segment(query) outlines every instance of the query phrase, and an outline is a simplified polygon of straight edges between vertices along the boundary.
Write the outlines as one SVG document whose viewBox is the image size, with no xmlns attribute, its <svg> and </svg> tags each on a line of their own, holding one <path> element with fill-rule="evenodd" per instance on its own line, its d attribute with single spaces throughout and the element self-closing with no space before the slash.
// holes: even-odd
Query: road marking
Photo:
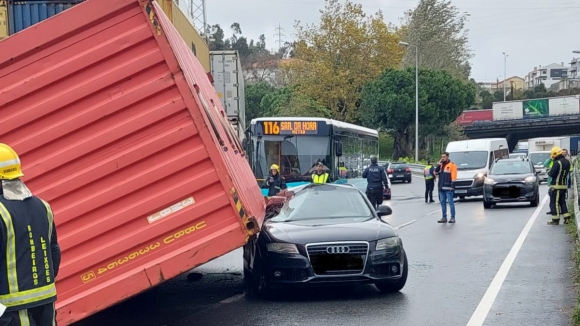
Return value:
<svg viewBox="0 0 580 326">
<path fill-rule="evenodd" d="M 242 297 L 243 299 L 243 294 L 238 294 L 231 297 L 225 299 L 219 302 L 219 303 L 224 304 L 231 303 L 241 299 Z"/>
<path fill-rule="evenodd" d="M 401 225 L 398 226 L 393 229 L 397 230 L 403 228 L 416 222 L 417 222 L 417 220 L 414 220 L 410 221 Z"/>
<path fill-rule="evenodd" d="M 502 264 L 499 269 L 487 290 L 476 309 L 468 323 L 467 326 L 481 326 L 483 325 L 496 298 L 507 276 L 509 271 L 534 223 L 548 200 L 550 196 L 546 195 L 539 206 L 536 209 L 521 232 L 519 236 Z"/>
</svg>

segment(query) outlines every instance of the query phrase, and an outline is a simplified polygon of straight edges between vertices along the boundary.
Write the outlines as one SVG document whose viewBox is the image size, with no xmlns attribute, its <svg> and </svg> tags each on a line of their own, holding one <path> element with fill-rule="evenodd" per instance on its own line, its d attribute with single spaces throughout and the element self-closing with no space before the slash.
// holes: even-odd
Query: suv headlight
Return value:
<svg viewBox="0 0 580 326">
<path fill-rule="evenodd" d="M 297 245 L 286 243 L 269 243 L 266 245 L 268 251 L 272 252 L 288 254 L 298 254 L 299 252 L 296 246 Z"/>
<path fill-rule="evenodd" d="M 395 236 L 396 237 L 391 237 L 383 239 L 378 240 L 377 243 L 375 251 L 381 250 L 385 250 L 386 249 L 400 246 L 401 241 L 399 237 Z"/>
<path fill-rule="evenodd" d="M 536 177 L 532 176 L 529 176 L 531 177 L 527 177 L 525 180 L 525 183 L 528 184 L 534 184 L 536 181 Z"/>
<path fill-rule="evenodd" d="M 485 184 L 490 185 L 494 185 L 496 183 L 493 179 L 489 178 L 486 178 L 484 182 Z"/>
</svg>

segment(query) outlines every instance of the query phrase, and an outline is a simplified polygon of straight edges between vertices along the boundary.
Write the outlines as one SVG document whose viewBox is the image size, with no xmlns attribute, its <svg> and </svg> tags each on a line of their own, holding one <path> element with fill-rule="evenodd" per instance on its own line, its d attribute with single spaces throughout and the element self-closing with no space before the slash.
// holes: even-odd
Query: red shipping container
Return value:
<svg viewBox="0 0 580 326">
<path fill-rule="evenodd" d="M 460 125 L 465 126 L 473 124 L 473 122 L 478 121 L 493 121 L 493 110 L 489 109 L 490 110 L 466 110 L 462 112 L 460 116 L 456 119 L 456 123 Z"/>
<path fill-rule="evenodd" d="M 265 205 L 264 199 L 212 85 L 201 65 L 157 4 L 146 0 L 108 0 L 104 6 L 103 1 L 89 0 L 0 42 L 0 140 L 14 147 L 21 156 L 26 183 L 36 195 L 48 201 L 54 210 L 63 259 L 57 280 L 59 325 L 71 324 L 241 246 L 258 231 L 263 220 Z"/>
</svg>

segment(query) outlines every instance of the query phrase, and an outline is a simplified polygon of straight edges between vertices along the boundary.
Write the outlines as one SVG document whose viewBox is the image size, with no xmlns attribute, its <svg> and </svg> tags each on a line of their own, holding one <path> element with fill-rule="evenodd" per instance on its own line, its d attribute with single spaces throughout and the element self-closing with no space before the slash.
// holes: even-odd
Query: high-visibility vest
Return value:
<svg viewBox="0 0 580 326">
<path fill-rule="evenodd" d="M 312 176 L 313 183 L 318 184 L 322 184 L 327 182 L 329 175 L 328 173 L 319 174 L 314 173 Z"/>
<path fill-rule="evenodd" d="M 424 174 L 425 180 L 430 180 L 434 178 L 431 172 L 430 171 L 432 167 L 433 166 L 429 165 L 424 169 Z"/>
<path fill-rule="evenodd" d="M 13 201 L 0 199 L 0 223 L 3 223 L 7 234 L 0 237 L 0 241 L 6 241 L 6 251 L 2 256 L 0 263 L 0 303 L 7 307 L 11 311 L 26 309 L 56 301 L 55 277 L 59 266 L 53 265 L 52 247 L 55 235 L 52 210 L 46 202 L 36 197 L 32 197 L 21 201 Z"/>
</svg>

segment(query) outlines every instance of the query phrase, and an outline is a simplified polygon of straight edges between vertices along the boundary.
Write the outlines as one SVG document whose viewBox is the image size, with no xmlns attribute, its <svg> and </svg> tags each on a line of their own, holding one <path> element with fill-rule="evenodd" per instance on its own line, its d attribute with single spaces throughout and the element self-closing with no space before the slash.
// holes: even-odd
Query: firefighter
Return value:
<svg viewBox="0 0 580 326">
<path fill-rule="evenodd" d="M 267 179 L 265 183 L 266 188 L 268 188 L 268 196 L 274 196 L 278 194 L 282 190 L 287 189 L 287 184 L 286 186 L 285 180 L 280 174 L 280 169 L 278 165 L 272 164 L 270 168 L 270 175 Z"/>
<path fill-rule="evenodd" d="M 376 156 L 371 156 L 370 159 L 371 163 L 363 172 L 362 177 L 367 179 L 367 188 L 366 193 L 368 198 L 372 205 L 376 209 L 382 204 L 383 200 L 383 193 L 384 189 L 389 189 L 388 181 L 386 173 L 383 167 L 378 165 L 378 160 Z"/>
<path fill-rule="evenodd" d="M 0 143 L 0 178 L 2 183 L 0 201 L 0 303 L 7 307 L 6 311 L 0 318 L 0 325 L 26 325 L 49 326 L 56 325 L 55 310 L 54 304 L 57 299 L 55 281 L 59 268 L 61 256 L 52 211 L 48 203 L 33 195 L 20 179 L 23 175 L 19 158 L 16 152 L 8 145 Z"/>
<path fill-rule="evenodd" d="M 330 182 L 329 181 L 329 173 L 325 172 L 324 171 L 324 166 L 322 162 L 318 162 L 316 165 L 316 169 L 315 173 L 312 174 L 312 182 L 316 184 L 321 184 Z"/>
<path fill-rule="evenodd" d="M 551 192 L 550 193 L 550 210 L 552 214 L 552 220 L 546 223 L 549 225 L 559 225 L 560 217 L 564 217 L 564 224 L 569 224 L 570 215 L 568 211 L 566 199 L 568 174 L 570 173 L 570 162 L 563 156 L 563 152 L 561 148 L 556 146 L 551 151 L 551 156 L 554 162 L 552 167 L 548 173 L 552 179 L 550 185 Z"/>
<path fill-rule="evenodd" d="M 433 193 L 435 182 L 436 175 L 435 174 L 435 169 L 432 164 L 432 160 L 429 160 L 427 165 L 424 170 L 424 175 L 426 187 L 425 194 L 425 203 L 429 202 L 431 203 L 435 202 L 433 199 Z"/>
<path fill-rule="evenodd" d="M 548 175 L 547 182 L 548 187 L 551 183 L 552 178 L 549 175 L 549 171 L 552 167 L 554 162 L 552 158 L 550 156 L 544 163 L 544 167 L 546 168 L 546 172 Z M 546 212 L 546 215 L 552 215 L 551 206 L 551 204 L 548 212 Z M 552 191 L 552 190 L 550 187 L 548 190 L 548 194 L 550 195 Z"/>
</svg>

